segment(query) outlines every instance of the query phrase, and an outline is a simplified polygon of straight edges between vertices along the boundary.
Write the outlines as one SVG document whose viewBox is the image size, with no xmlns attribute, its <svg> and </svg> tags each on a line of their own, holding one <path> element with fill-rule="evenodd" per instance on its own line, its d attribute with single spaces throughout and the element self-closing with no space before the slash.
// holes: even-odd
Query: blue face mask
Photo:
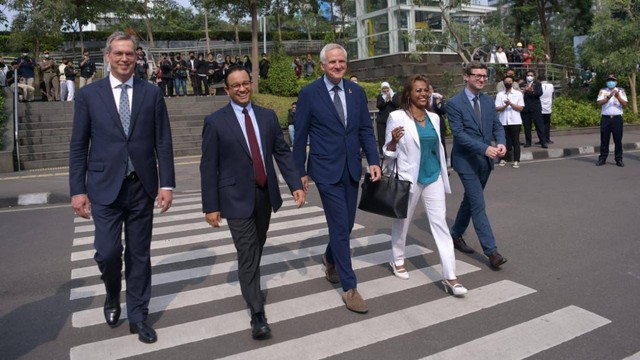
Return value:
<svg viewBox="0 0 640 360">
<path fill-rule="evenodd" d="M 616 87 L 617 83 L 615 81 L 611 81 L 611 80 L 606 82 L 606 86 L 610 89 L 612 89 Z"/>
</svg>

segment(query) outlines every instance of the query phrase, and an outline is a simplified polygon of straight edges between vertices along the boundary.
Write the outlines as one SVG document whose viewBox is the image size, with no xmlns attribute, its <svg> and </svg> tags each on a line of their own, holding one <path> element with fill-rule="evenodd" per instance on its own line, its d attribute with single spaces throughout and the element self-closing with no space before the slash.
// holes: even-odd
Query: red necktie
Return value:
<svg viewBox="0 0 640 360">
<path fill-rule="evenodd" d="M 256 180 L 256 184 L 261 187 L 264 187 L 266 183 L 266 174 L 262 158 L 261 157 L 260 151 L 252 121 L 246 108 L 244 108 L 243 112 L 245 119 L 245 126 L 250 148 L 255 175 Z"/>
</svg>

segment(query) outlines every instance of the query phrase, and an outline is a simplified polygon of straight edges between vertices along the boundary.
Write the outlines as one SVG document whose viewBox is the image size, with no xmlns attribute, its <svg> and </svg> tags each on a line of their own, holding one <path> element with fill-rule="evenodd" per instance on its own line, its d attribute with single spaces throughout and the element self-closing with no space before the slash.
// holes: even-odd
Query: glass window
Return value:
<svg viewBox="0 0 640 360">
<path fill-rule="evenodd" d="M 371 35 L 387 31 L 389 30 L 388 21 L 388 14 L 383 14 L 378 16 L 365 20 L 365 24 L 367 31 L 367 35 Z"/>
<path fill-rule="evenodd" d="M 387 0 L 369 0 L 367 1 L 368 9 L 367 7 L 367 12 L 372 12 L 378 10 L 386 9 L 388 7 Z"/>
<path fill-rule="evenodd" d="M 420 29 L 429 28 L 433 30 L 442 30 L 442 17 L 440 13 L 429 12 L 425 11 L 415 11 L 415 15 L 416 29 Z"/>
</svg>

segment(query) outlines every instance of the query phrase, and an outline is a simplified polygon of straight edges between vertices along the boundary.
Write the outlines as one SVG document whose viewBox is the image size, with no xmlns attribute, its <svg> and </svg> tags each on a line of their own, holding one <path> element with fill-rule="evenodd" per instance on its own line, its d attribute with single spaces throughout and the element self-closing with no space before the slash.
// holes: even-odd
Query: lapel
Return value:
<svg viewBox="0 0 640 360">
<path fill-rule="evenodd" d="M 418 132 L 416 125 L 417 126 L 411 115 L 410 115 L 405 111 L 403 111 L 404 115 L 404 122 L 403 126 L 405 130 L 410 136 L 413 140 L 418 149 L 420 149 L 420 142 Z"/>
<path fill-rule="evenodd" d="M 247 155 L 251 159 L 251 154 L 248 145 L 241 128 L 233 108 L 230 103 L 224 108 L 223 120 L 227 122 L 228 127 L 232 134 L 241 145 Z"/>
<path fill-rule="evenodd" d="M 326 87 L 325 83 L 324 76 L 319 79 L 315 81 L 317 85 L 316 90 L 318 93 L 318 97 L 325 103 L 325 107 L 329 109 L 330 112 L 334 115 L 334 119 L 337 121 L 340 126 L 344 127 L 344 126 L 336 109 L 332 99 Z M 348 101 L 347 99 L 347 112 L 349 110 Z M 345 90 L 345 99 L 347 94 Z M 343 85 L 347 82 L 343 81 Z M 349 116 L 347 113 L 347 119 Z"/>
<path fill-rule="evenodd" d="M 258 127 L 262 146 L 263 162 L 265 164 L 265 159 L 263 158 L 267 156 L 267 142 L 270 137 L 266 135 L 268 130 L 267 126 L 267 122 L 265 119 L 266 114 L 263 113 L 263 109 L 253 104 L 252 106 Z"/>
<path fill-rule="evenodd" d="M 132 92 L 132 103 L 130 124 L 129 133 L 132 134 L 136 123 L 137 118 L 143 103 L 146 93 L 145 87 L 142 81 L 134 76 Z"/>
<path fill-rule="evenodd" d="M 465 108 L 475 123 L 478 128 L 483 134 L 484 130 L 481 125 L 481 119 L 478 119 L 472 106 L 472 102 L 470 102 L 465 91 L 463 89 L 462 98 Z M 481 92 L 478 96 L 478 100 L 480 104 L 481 112 L 482 115 L 483 113 L 483 109 Z"/>
<path fill-rule="evenodd" d="M 98 95 L 101 100 L 104 104 L 110 118 L 114 121 L 115 127 L 120 132 L 122 136 L 126 138 L 126 134 L 124 132 L 118 111 L 116 105 L 115 100 L 111 86 L 110 81 L 108 76 L 99 82 L 98 87 Z"/>
</svg>

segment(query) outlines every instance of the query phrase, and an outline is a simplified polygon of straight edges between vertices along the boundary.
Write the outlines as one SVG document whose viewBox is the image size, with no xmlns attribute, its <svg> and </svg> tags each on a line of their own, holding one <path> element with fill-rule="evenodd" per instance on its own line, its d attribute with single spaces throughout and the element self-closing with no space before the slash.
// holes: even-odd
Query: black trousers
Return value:
<svg viewBox="0 0 640 360">
<path fill-rule="evenodd" d="M 121 272 L 123 263 L 122 258 L 123 249 L 121 236 L 123 225 L 125 233 L 124 261 L 125 269 L 127 315 L 130 323 L 135 323 L 146 320 L 151 292 L 151 276 L 150 247 L 152 236 L 153 210 L 154 200 L 147 193 L 139 180 L 135 178 L 125 180 L 115 201 L 108 205 L 92 204 L 92 214 L 95 225 L 95 234 L 94 245 L 96 252 L 94 258 L 102 274 L 101 278 L 104 282 L 108 293 L 117 295 L 121 290 Z"/>
<path fill-rule="evenodd" d="M 545 114 L 543 113 L 542 115 L 544 127 L 545 127 L 545 136 L 547 141 L 548 141 L 552 140 L 550 138 L 551 118 L 551 113 Z"/>
<path fill-rule="evenodd" d="M 615 147 L 615 151 L 614 153 L 616 161 L 622 160 L 622 155 L 623 151 L 622 147 L 623 125 L 623 120 L 621 115 L 607 116 L 609 115 L 602 115 L 600 128 L 601 132 L 601 139 L 599 160 L 606 161 L 609 151 L 609 144 L 610 138 L 612 135 Z"/>
<path fill-rule="evenodd" d="M 541 112 L 537 111 L 532 112 L 522 112 L 521 115 L 523 123 L 525 135 L 525 143 L 530 146 L 532 142 L 532 137 L 531 133 L 532 129 L 532 124 L 535 124 L 536 128 L 536 133 L 541 144 L 546 144 L 548 141 L 545 134 L 546 132 L 545 127 L 543 121 Z"/>
<path fill-rule="evenodd" d="M 376 124 L 377 136 L 377 140 L 379 148 L 379 152 L 382 157 L 383 154 L 382 147 L 383 147 L 385 143 L 386 131 L 386 121 L 385 123 L 381 123 L 377 122 Z"/>
<path fill-rule="evenodd" d="M 516 125 L 511 125 L 503 126 L 504 128 L 506 139 L 506 147 L 507 151 L 503 159 L 507 161 L 520 161 L 520 144 L 519 140 L 520 132 L 520 124 Z"/>
<path fill-rule="evenodd" d="M 173 78 L 162 78 L 162 81 L 160 82 L 160 86 L 162 90 L 164 96 L 174 96 L 174 83 Z"/>
<path fill-rule="evenodd" d="M 271 206 L 267 188 L 260 188 L 256 187 L 255 194 L 255 204 L 254 211 L 251 217 L 242 219 L 226 219 L 237 251 L 238 263 L 238 274 L 242 295 L 250 310 L 252 315 L 258 313 L 264 312 L 264 301 L 260 287 L 260 264 L 262 252 L 265 244 L 271 216 Z"/>
</svg>

